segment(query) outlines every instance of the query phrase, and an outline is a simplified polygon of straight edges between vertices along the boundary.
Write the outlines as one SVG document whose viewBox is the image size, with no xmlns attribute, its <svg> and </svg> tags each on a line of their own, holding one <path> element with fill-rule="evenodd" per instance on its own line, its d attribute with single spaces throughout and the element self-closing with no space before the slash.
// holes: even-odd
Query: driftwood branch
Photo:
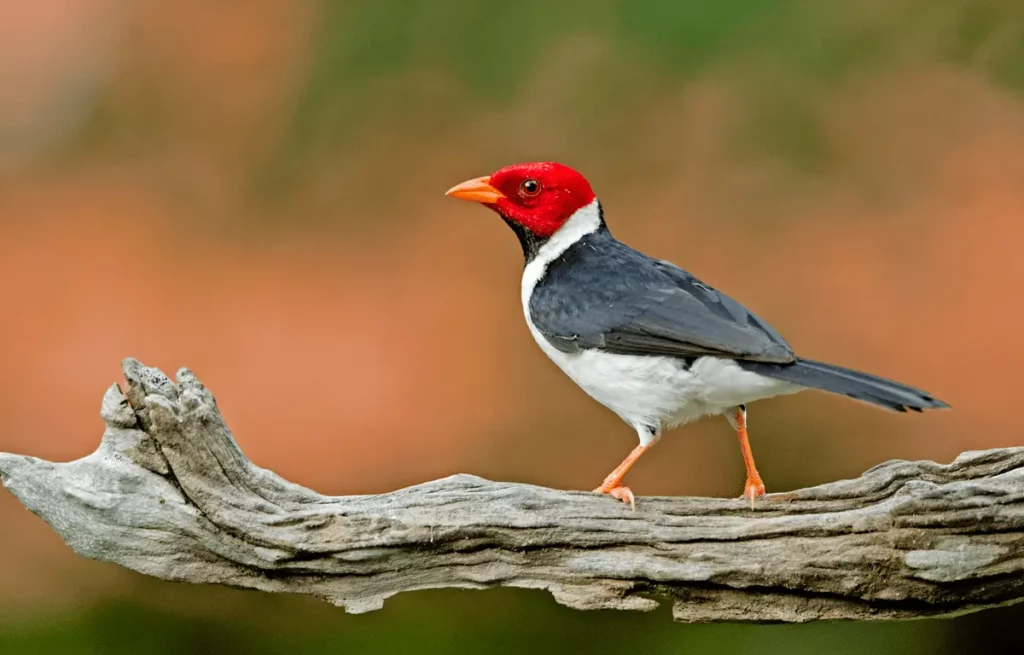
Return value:
<svg viewBox="0 0 1024 655">
<path fill-rule="evenodd" d="M 25 506 L 49 523 L 77 553 L 165 579 L 319 596 L 356 613 L 376 609 L 394 593 L 428 588 L 509 586 L 548 589 L 560 603 L 576 608 L 654 609 L 661 600 L 671 600 L 678 621 L 806 621 L 818 619 L 888 619 L 957 614 L 1024 599 L 1024 447 L 965 453 L 950 465 L 891 460 L 858 478 L 764 498 L 753 512 L 745 501 L 701 498 L 641 498 L 635 512 L 611 498 L 459 475 L 381 495 L 324 497 L 252 464 L 242 453 L 221 417 L 212 394 L 187 370 L 179 371 L 176 384 L 157 370 L 127 359 L 125 394 L 115 384 L 104 396 L 101 414 L 108 426 L 96 453 L 72 463 L 53 463 L 26 456 L 0 454 L 0 480 Z"/>
</svg>

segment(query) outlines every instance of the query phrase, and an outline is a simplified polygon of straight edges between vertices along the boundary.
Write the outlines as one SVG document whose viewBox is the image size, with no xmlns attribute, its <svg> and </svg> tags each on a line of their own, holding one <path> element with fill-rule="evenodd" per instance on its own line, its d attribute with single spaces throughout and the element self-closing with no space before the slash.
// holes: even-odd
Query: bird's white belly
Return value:
<svg viewBox="0 0 1024 655">
<path fill-rule="evenodd" d="M 711 357 L 698 358 L 692 367 L 688 368 L 683 360 L 675 358 L 611 354 L 595 350 L 585 350 L 575 353 L 564 353 L 553 347 L 526 317 L 530 330 L 541 349 L 573 380 L 591 396 L 634 426 L 669 427 L 685 423 L 705 415 L 718 415 L 735 406 L 778 395 L 800 391 L 800 387 L 746 371 L 730 360 Z"/>
</svg>

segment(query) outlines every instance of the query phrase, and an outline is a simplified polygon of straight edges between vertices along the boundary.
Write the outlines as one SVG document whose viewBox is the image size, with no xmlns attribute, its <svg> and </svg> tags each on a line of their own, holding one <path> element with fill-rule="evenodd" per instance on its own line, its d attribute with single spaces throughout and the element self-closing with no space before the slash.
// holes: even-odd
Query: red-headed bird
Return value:
<svg viewBox="0 0 1024 655">
<path fill-rule="evenodd" d="M 634 505 L 634 495 L 621 481 L 636 460 L 659 440 L 663 430 L 709 415 L 724 415 L 737 432 L 747 472 L 744 494 L 752 503 L 766 491 L 756 467 L 747 436 L 747 405 L 753 401 L 812 388 L 833 392 L 897 411 L 949 407 L 925 391 L 872 375 L 799 357 L 773 328 L 732 299 L 669 262 L 654 259 L 614 239 L 605 224 L 601 205 L 584 176 L 571 168 L 557 163 L 526 163 L 505 167 L 488 176 L 469 180 L 450 189 L 446 195 L 483 204 L 498 213 L 520 240 L 525 259 L 521 299 L 528 328 L 543 352 L 593 398 L 613 411 L 638 432 L 639 444 L 596 490 Z"/>
</svg>

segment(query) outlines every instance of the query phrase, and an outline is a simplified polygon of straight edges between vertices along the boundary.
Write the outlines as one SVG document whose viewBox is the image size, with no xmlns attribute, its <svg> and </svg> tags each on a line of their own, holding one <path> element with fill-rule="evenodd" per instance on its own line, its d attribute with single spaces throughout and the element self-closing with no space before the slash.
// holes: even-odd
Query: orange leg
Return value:
<svg viewBox="0 0 1024 655">
<path fill-rule="evenodd" d="M 639 445 L 624 459 L 622 463 L 611 472 L 594 492 L 607 494 L 629 504 L 635 510 L 635 498 L 633 493 L 629 488 L 621 484 L 623 478 L 640 456 L 650 448 L 654 443 Z"/>
<path fill-rule="evenodd" d="M 746 410 L 744 405 L 731 409 L 727 417 L 737 433 L 747 473 L 747 477 L 744 492 L 744 497 L 748 498 L 753 510 L 755 498 L 765 495 L 765 487 L 757 470 L 750 445 L 747 431 Z"/>
</svg>

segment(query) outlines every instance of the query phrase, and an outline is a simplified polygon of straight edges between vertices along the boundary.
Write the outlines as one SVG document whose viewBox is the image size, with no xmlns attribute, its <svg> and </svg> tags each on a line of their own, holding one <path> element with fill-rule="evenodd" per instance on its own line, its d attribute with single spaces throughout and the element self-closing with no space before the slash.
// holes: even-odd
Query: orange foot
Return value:
<svg viewBox="0 0 1024 655">
<path fill-rule="evenodd" d="M 593 489 L 595 493 L 607 494 L 621 501 L 630 505 L 631 509 L 635 511 L 635 498 L 633 493 L 629 487 L 620 484 L 613 486 L 603 486 Z"/>
<path fill-rule="evenodd" d="M 763 483 L 759 476 L 747 477 L 743 496 L 749 500 L 752 511 L 755 505 L 755 499 L 765 495 L 766 491 Z"/>
</svg>

